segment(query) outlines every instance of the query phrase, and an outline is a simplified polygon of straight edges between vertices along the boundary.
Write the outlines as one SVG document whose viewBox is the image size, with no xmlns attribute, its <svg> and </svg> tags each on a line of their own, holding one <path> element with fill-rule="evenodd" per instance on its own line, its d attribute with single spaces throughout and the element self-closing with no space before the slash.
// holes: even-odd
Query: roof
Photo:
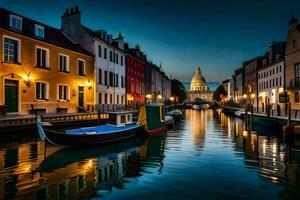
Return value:
<svg viewBox="0 0 300 200">
<path fill-rule="evenodd" d="M 196 72 L 191 81 L 191 83 L 198 83 L 202 82 L 205 83 L 206 81 L 204 77 L 203 75 L 202 77 L 201 71 L 199 66 Z"/>
<path fill-rule="evenodd" d="M 13 32 L 17 34 L 21 35 L 37 40 L 51 44 L 57 46 L 74 51 L 80 53 L 92 56 L 89 52 L 85 50 L 80 46 L 74 43 L 59 29 L 52 27 L 49 26 L 40 22 L 30 19 L 21 15 L 2 8 L 0 8 L 0 28 Z M 10 14 L 16 15 L 17 16 L 22 17 L 22 31 L 12 29 L 10 26 Z M 44 31 L 45 37 L 43 38 L 36 37 L 35 34 L 34 30 L 35 24 L 40 25 L 44 27 Z"/>
<path fill-rule="evenodd" d="M 222 84 L 229 83 L 230 81 L 230 79 L 227 79 L 223 81 Z"/>
<path fill-rule="evenodd" d="M 123 52 L 125 51 L 121 49 L 113 42 L 114 43 L 109 43 L 109 42 L 103 39 L 99 33 L 100 32 L 94 31 L 91 29 L 83 25 L 81 25 L 82 28 L 87 31 L 87 33 L 93 37 L 98 39 L 99 40 L 100 40 L 113 47 Z M 117 39 L 112 39 L 115 40 Z"/>
</svg>

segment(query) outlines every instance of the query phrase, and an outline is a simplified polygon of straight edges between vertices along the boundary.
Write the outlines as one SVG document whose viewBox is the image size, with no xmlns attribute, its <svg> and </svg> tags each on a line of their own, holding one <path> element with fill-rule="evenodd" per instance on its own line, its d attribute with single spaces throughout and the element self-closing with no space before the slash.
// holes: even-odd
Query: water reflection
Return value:
<svg viewBox="0 0 300 200">
<path fill-rule="evenodd" d="M 194 199 L 200 196 L 204 198 L 237 198 L 246 199 L 254 194 L 271 198 L 298 199 L 300 184 L 300 139 L 296 137 L 283 138 L 266 130 L 262 135 L 255 132 L 245 132 L 243 121 L 226 116 L 217 111 L 197 111 L 187 110 L 183 121 L 176 125 L 175 129 L 167 133 L 149 138 L 138 138 L 122 143 L 99 148 L 71 148 L 65 149 L 47 146 L 37 138 L 28 138 L 20 143 L 8 141 L 0 145 L 0 199 L 22 198 L 27 199 L 79 199 L 92 197 L 117 199 L 124 198 L 154 198 L 148 193 L 160 195 L 164 198 L 185 198 Z M 208 188 L 218 188 L 212 191 Z M 228 187 L 236 188 L 231 191 Z M 176 195 L 170 191 L 176 191 Z"/>
</svg>

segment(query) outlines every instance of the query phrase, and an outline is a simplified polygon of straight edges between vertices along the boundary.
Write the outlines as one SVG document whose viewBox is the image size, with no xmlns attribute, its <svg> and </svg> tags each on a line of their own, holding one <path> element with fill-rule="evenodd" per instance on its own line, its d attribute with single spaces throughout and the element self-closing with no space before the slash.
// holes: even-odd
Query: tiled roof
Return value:
<svg viewBox="0 0 300 200">
<path fill-rule="evenodd" d="M 28 18 L 18 14 L 2 8 L 0 8 L 0 28 L 19 34 L 30 38 L 58 46 L 67 49 L 84 54 L 91 56 L 93 56 L 91 54 L 78 45 L 72 42 L 60 29 L 54 28 L 34 20 Z M 22 29 L 21 31 L 13 29 L 10 26 L 10 14 L 16 15 L 17 16 L 22 17 Z M 40 25 L 44 27 L 44 31 L 45 37 L 43 38 L 36 37 L 34 29 L 35 29 L 35 24 Z"/>
</svg>

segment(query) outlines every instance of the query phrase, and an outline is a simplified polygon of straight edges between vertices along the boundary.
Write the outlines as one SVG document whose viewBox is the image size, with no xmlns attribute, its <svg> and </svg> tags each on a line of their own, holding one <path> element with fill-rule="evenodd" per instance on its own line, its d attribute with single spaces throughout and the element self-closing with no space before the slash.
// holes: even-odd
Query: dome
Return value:
<svg viewBox="0 0 300 200">
<path fill-rule="evenodd" d="M 205 83 L 206 81 L 204 77 L 203 75 L 202 77 L 201 71 L 199 66 L 196 72 L 191 81 L 193 83 L 201 83 L 201 82 Z"/>
</svg>

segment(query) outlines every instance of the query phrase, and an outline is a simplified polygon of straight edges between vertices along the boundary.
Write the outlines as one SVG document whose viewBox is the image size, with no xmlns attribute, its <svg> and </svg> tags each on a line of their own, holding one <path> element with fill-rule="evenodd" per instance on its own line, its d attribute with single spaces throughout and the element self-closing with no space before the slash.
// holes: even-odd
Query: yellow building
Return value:
<svg viewBox="0 0 300 200">
<path fill-rule="evenodd" d="M 57 29 L 16 14 L 4 9 L 0 9 L 0 44 L 2 48 L 0 48 L 1 59 L 0 68 L 0 114 L 7 113 L 25 114 L 37 112 L 37 110 L 49 113 L 64 112 L 76 112 L 82 109 L 93 108 L 94 102 L 94 80 L 93 57 L 87 52 L 80 47 L 69 40 L 61 30 Z"/>
</svg>

